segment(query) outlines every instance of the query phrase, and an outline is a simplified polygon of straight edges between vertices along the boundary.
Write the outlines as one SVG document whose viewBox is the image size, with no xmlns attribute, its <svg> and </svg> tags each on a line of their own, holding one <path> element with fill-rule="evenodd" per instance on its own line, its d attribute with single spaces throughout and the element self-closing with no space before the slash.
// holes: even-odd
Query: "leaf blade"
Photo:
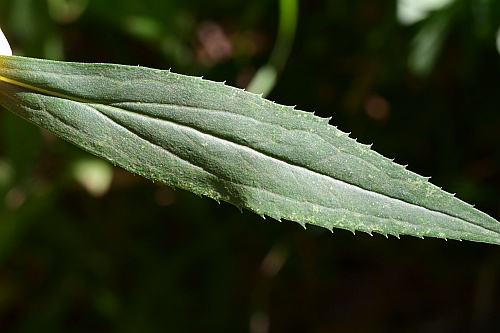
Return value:
<svg viewBox="0 0 500 333">
<path fill-rule="evenodd" d="M 328 120 L 285 106 L 278 105 L 253 94 L 218 83 L 158 70 L 120 65 L 66 63 L 17 57 L 0 57 L 0 102 L 8 109 L 73 143 L 128 170 L 154 180 L 230 203 L 279 220 L 283 218 L 322 226 L 331 230 L 335 227 L 394 235 L 407 234 L 419 237 L 427 236 L 478 241 L 500 244 L 500 223 L 433 185 L 428 180 L 409 171 L 352 139 L 346 134 L 328 124 Z"/>
</svg>

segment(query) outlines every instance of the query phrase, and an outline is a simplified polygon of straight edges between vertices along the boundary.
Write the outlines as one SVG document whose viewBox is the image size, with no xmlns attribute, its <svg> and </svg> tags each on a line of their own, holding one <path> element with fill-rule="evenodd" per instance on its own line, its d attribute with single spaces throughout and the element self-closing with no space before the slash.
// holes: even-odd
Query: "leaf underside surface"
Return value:
<svg viewBox="0 0 500 333">
<path fill-rule="evenodd" d="M 264 216 L 295 221 L 303 225 L 307 223 L 331 229 L 336 228 L 397 236 L 401 235 L 426 236 L 500 244 L 500 223 L 492 218 L 430 183 L 428 179 L 411 172 L 351 138 L 347 134 L 328 124 L 329 119 L 320 118 L 310 113 L 274 103 L 254 94 L 216 82 L 149 68 L 107 64 L 68 63 L 13 56 L 0 56 L 0 104 L 25 119 L 92 153 L 141 176 L 215 199 L 226 201 Z"/>
</svg>

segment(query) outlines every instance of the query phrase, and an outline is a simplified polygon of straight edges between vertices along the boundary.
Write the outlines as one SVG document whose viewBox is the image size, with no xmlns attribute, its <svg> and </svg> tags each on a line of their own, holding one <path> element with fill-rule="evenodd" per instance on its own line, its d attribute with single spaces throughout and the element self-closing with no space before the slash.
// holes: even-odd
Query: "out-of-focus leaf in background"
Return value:
<svg viewBox="0 0 500 333">
<path fill-rule="evenodd" d="M 442 240 L 372 237 L 339 231 L 333 234 L 311 227 L 305 231 L 294 223 L 272 223 L 226 205 L 205 200 L 155 184 L 111 166 L 113 177 L 108 191 L 97 197 L 87 190 L 75 165 L 93 157 L 4 111 L 0 117 L 0 327 L 6 332 L 129 331 L 250 331 L 254 332 L 327 331 L 399 331 L 411 329 L 430 331 L 497 331 L 499 327 L 499 254 L 496 246 Z M 325 1 L 300 1 L 295 40 L 287 62 L 268 98 L 282 104 L 296 104 L 299 109 L 314 110 L 321 116 L 333 116 L 332 122 L 364 143 L 376 143 L 373 148 L 420 174 L 433 176 L 432 181 L 498 219 L 500 212 L 500 171 L 499 55 L 495 45 L 500 24 L 500 1 L 454 0 L 411 25 L 402 25 L 397 18 L 397 4 L 394 0 Z M 113 0 L 64 1 L 8 0 L 0 2 L 0 24 L 17 55 L 72 61 L 121 63 L 161 68 L 246 87 L 258 69 L 269 62 L 278 31 L 279 1 Z M 415 61 L 429 65 L 422 76 L 411 64 Z M 424 41 L 433 41 L 435 52 L 426 54 Z"/>
</svg>

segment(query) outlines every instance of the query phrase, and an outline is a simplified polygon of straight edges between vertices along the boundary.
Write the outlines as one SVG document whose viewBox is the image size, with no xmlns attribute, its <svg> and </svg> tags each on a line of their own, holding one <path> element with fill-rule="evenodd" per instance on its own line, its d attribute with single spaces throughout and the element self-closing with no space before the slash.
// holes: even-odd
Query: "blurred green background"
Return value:
<svg viewBox="0 0 500 333">
<path fill-rule="evenodd" d="M 401 239 L 336 230 L 332 233 L 310 225 L 306 231 L 296 223 L 264 220 L 250 212 L 153 183 L 103 162 L 1 109 L 0 120 L 0 332 L 496 332 L 500 332 L 500 247 L 494 245 L 405 237 Z M 324 116 L 363 143 L 374 143 L 374 149 L 425 176 L 433 175 L 433 182 L 499 220 L 500 214 L 500 65 L 500 0 L 301 0 L 297 18 L 293 16 L 293 0 L 212 0 L 1 0 L 0 24 L 17 55 L 70 61 L 107 62 L 156 67 L 246 88 L 259 69 L 272 69 L 277 81 L 264 80 L 272 89 L 267 98 Z M 253 90 L 263 88 L 254 82 Z"/>
</svg>

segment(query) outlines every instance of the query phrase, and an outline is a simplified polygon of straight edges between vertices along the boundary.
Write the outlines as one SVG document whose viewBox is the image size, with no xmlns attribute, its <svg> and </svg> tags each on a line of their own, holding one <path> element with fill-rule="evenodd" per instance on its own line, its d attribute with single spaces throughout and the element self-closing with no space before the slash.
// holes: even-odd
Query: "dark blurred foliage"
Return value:
<svg viewBox="0 0 500 333">
<path fill-rule="evenodd" d="M 335 230 L 333 234 L 311 225 L 306 231 L 296 223 L 265 220 L 249 212 L 156 184 L 99 161 L 69 144 L 3 110 L 0 115 L 0 332 L 446 332 L 500 332 L 500 247 L 486 244 L 405 237 L 398 239 Z M 332 123 L 365 143 L 374 143 L 374 149 L 423 175 L 433 175 L 433 182 L 498 219 L 500 215 L 500 58 L 495 42 L 500 20 L 500 0 L 458 0 L 413 25 L 401 25 L 396 18 L 396 2 L 380 0 L 302 0 L 297 32 L 290 56 L 269 99 L 332 118 Z M 267 0 L 3 0 L 0 4 L 0 23 L 17 55 L 72 61 L 120 63 L 156 67 L 245 87 L 259 67 L 267 63 L 275 41 L 278 24 L 278 2 Z M 92 186 L 91 175 L 97 175 L 97 189 Z"/>
</svg>

